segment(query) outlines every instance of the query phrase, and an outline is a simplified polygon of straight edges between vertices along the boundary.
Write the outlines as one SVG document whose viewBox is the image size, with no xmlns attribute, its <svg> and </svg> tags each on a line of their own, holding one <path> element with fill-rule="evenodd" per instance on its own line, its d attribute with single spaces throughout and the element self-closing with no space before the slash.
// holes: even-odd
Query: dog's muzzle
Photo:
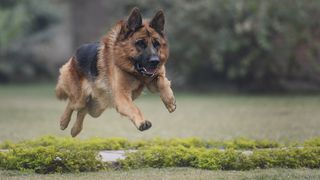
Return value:
<svg viewBox="0 0 320 180">
<path fill-rule="evenodd" d="M 156 72 L 158 65 L 160 62 L 159 57 L 157 56 L 151 56 L 149 60 L 145 63 L 140 63 L 139 61 L 135 61 L 134 64 L 137 71 L 141 74 L 145 76 L 149 76 L 150 77 L 154 76 L 154 75 Z"/>
</svg>

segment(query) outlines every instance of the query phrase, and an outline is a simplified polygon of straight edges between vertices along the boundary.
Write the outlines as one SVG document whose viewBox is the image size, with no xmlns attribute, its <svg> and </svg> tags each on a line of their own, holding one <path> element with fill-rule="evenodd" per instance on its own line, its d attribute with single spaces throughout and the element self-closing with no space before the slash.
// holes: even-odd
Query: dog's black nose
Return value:
<svg viewBox="0 0 320 180">
<path fill-rule="evenodd" d="M 159 64 L 160 60 L 158 56 L 151 56 L 151 58 L 149 60 L 150 65 L 153 66 L 157 66 Z"/>
</svg>

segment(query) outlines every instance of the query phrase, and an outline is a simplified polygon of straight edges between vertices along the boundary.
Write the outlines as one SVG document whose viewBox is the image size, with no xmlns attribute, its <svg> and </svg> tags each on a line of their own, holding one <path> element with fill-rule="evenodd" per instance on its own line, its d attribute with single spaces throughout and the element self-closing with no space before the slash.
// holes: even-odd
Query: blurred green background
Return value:
<svg viewBox="0 0 320 180">
<path fill-rule="evenodd" d="M 70 136 L 68 132 L 58 130 L 58 122 L 66 103 L 57 101 L 54 96 L 54 87 L 60 66 L 65 63 L 79 45 L 98 40 L 120 19 L 125 18 L 133 6 L 138 6 L 146 17 L 150 19 L 158 9 L 164 9 L 166 17 L 166 30 L 170 43 L 171 55 L 167 66 L 169 79 L 173 81 L 173 88 L 177 97 L 178 108 L 175 113 L 169 115 L 158 97 L 144 94 L 136 102 L 148 119 L 155 125 L 149 132 L 139 133 L 127 119 L 120 119 L 120 115 L 113 110 L 108 110 L 97 120 L 86 120 L 85 128 L 79 137 L 104 136 L 119 136 L 136 139 L 158 137 L 188 137 L 193 136 L 208 139 L 228 139 L 242 137 L 257 139 L 302 140 L 320 135 L 319 111 L 320 97 L 318 93 L 320 86 L 320 20 L 320 1 L 278 0 L 261 1 L 257 0 L 202 0 L 198 1 L 188 0 L 173 1 L 169 0 L 152 1 L 82 0 L 32 0 L 28 1 L 10 0 L 0 0 L 0 54 L 1 58 L 0 65 L 0 140 L 11 139 L 15 140 L 32 138 L 47 134 L 54 134 Z"/>
<path fill-rule="evenodd" d="M 32 0 L 28 1 L 10 0 L 0 0 L 0 83 L 32 82 L 55 81 L 59 68 L 72 54 L 80 44 L 99 40 L 118 20 L 124 18 L 129 12 L 132 7 L 137 6 L 142 10 L 144 17 L 152 17 L 156 10 L 161 8 L 165 10 L 166 20 L 166 30 L 170 43 L 171 53 L 168 66 L 169 76 L 175 88 L 190 91 L 203 91 L 220 90 L 270 92 L 314 92 L 319 90 L 320 86 L 320 20 L 320 1 L 314 0 L 307 1 L 293 0 L 270 0 L 266 1 L 258 0 L 202 0 L 198 1 L 190 0 L 173 1 L 169 0 L 143 0 L 133 1 L 125 0 L 121 1 L 113 0 L 79 0 L 75 1 L 59 0 Z"/>
<path fill-rule="evenodd" d="M 164 9 L 166 17 L 166 31 L 170 44 L 170 56 L 167 68 L 169 78 L 172 82 L 177 101 L 177 110 L 172 115 L 167 112 L 159 97 L 145 92 L 136 102 L 146 117 L 154 124 L 151 130 L 141 133 L 126 118 L 122 118 L 115 110 L 108 110 L 98 119 L 87 117 L 84 123 L 84 128 L 78 137 L 87 138 L 95 136 L 104 137 L 123 137 L 131 139 L 148 139 L 156 137 L 168 138 L 181 137 L 196 137 L 206 139 L 231 139 L 241 137 L 256 139 L 267 139 L 285 142 L 299 141 L 320 136 L 320 93 L 320 0 L 181 0 L 177 1 L 169 0 L 30 0 L 0 0 L 0 142 L 7 140 L 18 141 L 50 134 L 58 136 L 69 136 L 70 127 L 65 131 L 59 130 L 59 119 L 67 103 L 54 99 L 54 88 L 59 69 L 82 43 L 97 41 L 119 20 L 125 18 L 133 6 L 138 6 L 145 17 L 149 18 L 153 16 L 157 9 Z M 107 172 L 110 176 L 135 178 L 143 176 L 146 180 L 150 177 L 181 179 L 182 175 L 191 179 L 210 179 L 214 176 L 229 179 L 241 178 L 246 179 L 317 179 L 320 171 L 304 169 L 300 170 L 277 169 L 240 172 L 206 171 L 173 168 L 164 170 L 152 169 L 124 172 Z M 0 171 L 0 177 L 14 176 L 12 171 Z M 97 179 L 106 178 L 106 173 L 91 175 Z M 67 178 L 79 178 L 80 175 L 69 174 Z M 62 175 L 51 175 L 55 178 L 66 178 Z M 73 118 L 69 126 L 75 122 Z"/>
</svg>

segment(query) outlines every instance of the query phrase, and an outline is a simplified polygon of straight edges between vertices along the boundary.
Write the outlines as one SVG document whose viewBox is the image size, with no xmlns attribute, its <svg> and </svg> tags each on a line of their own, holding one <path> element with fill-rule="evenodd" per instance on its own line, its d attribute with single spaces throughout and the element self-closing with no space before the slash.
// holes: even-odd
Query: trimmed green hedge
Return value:
<svg viewBox="0 0 320 180">
<path fill-rule="evenodd" d="M 0 144 L 0 148 L 4 149 L 25 148 L 30 148 L 42 146 L 42 147 L 53 146 L 58 147 L 56 148 L 68 149 L 79 148 L 85 150 L 110 150 L 127 149 L 131 147 L 128 140 L 127 140 L 123 138 L 93 138 L 86 140 L 80 140 L 72 138 L 65 138 L 50 136 L 45 136 L 38 139 L 32 140 L 26 140 L 21 142 L 15 143 L 9 141 L 3 142 L 5 143 Z"/>
<path fill-rule="evenodd" d="M 106 166 L 100 159 L 97 151 L 89 150 L 90 151 L 77 148 L 70 150 L 63 149 L 59 149 L 53 146 L 49 146 L 45 147 L 21 148 L 15 148 L 8 151 L 10 152 L 4 152 L 0 153 L 0 167 L 5 169 L 12 170 L 33 170 L 38 173 L 67 172 L 74 172 L 95 171 L 106 168 Z"/>
<path fill-rule="evenodd" d="M 59 138 L 51 136 L 47 136 L 34 140 L 29 140 L 17 143 L 5 142 L 0 145 L 0 148 L 9 150 L 6 152 L 0 152 L 0 168 L 11 170 L 31 170 L 40 173 L 97 171 L 110 168 L 132 169 L 148 167 L 160 168 L 163 167 L 190 167 L 213 170 L 246 170 L 258 168 L 271 168 L 275 167 L 292 168 L 320 168 L 320 138 L 311 139 L 301 143 L 291 143 L 286 145 L 272 141 L 258 140 L 239 139 L 227 141 L 210 141 L 191 138 L 180 139 L 178 138 L 165 140 L 158 138 L 150 140 L 131 141 L 121 138 L 95 138 L 87 140 L 81 140 L 69 138 Z M 102 162 L 98 154 L 98 150 L 117 150 L 120 149 L 136 149 L 139 151 L 132 153 L 127 153 L 127 158 L 112 164 Z"/>
<path fill-rule="evenodd" d="M 129 141 L 124 138 L 93 138 L 85 140 L 80 140 L 72 138 L 65 138 L 50 136 L 45 136 L 38 139 L 32 140 L 28 140 L 16 143 L 8 141 L 0 144 L 0 148 L 5 149 L 11 149 L 21 147 L 25 148 L 29 148 L 41 146 L 43 147 L 50 146 L 54 146 L 60 148 L 65 148 L 69 149 L 74 147 L 81 148 L 87 150 L 108 150 L 131 149 L 138 149 L 151 147 L 156 145 L 163 146 L 176 146 L 180 145 L 186 147 L 206 148 L 233 149 L 245 149 L 268 148 L 273 148 L 285 146 L 285 145 L 274 141 L 264 140 L 251 140 L 243 138 L 240 138 L 232 140 L 224 141 L 204 140 L 196 138 L 178 138 L 166 139 L 156 138 L 149 140 Z M 320 139 L 319 141 L 319 147 L 320 145 Z"/>
<path fill-rule="evenodd" d="M 151 167 L 155 168 L 170 167 L 190 167 L 213 170 L 246 170 L 258 168 L 273 168 L 277 167 L 288 168 L 320 168 L 320 148 L 318 147 L 295 148 L 277 149 L 257 149 L 247 154 L 233 149 L 230 149 L 223 151 L 217 149 L 187 148 L 182 146 L 174 147 L 161 147 L 157 146 L 151 148 L 135 152 L 136 153 L 129 153 L 126 159 L 119 161 L 122 168 L 129 169 Z"/>
</svg>

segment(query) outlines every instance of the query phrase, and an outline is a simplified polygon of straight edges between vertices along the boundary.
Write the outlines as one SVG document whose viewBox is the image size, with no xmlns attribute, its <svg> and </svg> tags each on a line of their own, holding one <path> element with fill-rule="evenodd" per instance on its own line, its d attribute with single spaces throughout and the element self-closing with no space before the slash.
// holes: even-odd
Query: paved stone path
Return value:
<svg viewBox="0 0 320 180">
<path fill-rule="evenodd" d="M 136 150 L 125 150 L 127 151 L 123 150 L 103 150 L 105 151 L 101 151 L 100 150 L 99 155 L 101 155 L 103 163 L 104 162 L 114 162 L 118 160 L 119 159 L 124 159 L 126 158 L 125 153 L 128 152 L 136 152 Z"/>
</svg>

